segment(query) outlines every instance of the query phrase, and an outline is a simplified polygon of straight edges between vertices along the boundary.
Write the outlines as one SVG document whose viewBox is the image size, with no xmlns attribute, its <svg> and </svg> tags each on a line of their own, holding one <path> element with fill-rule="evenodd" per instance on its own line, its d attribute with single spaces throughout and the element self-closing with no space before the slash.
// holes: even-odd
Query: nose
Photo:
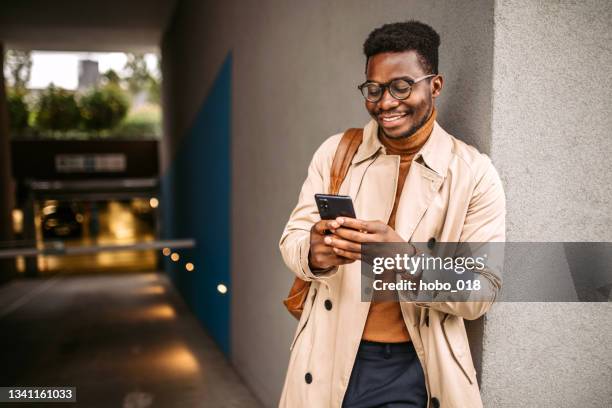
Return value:
<svg viewBox="0 0 612 408">
<path fill-rule="evenodd" d="M 385 88 L 382 96 L 378 103 L 381 110 L 386 111 L 395 108 L 399 105 L 399 101 L 391 95 L 388 88 L 386 90 Z"/>
</svg>

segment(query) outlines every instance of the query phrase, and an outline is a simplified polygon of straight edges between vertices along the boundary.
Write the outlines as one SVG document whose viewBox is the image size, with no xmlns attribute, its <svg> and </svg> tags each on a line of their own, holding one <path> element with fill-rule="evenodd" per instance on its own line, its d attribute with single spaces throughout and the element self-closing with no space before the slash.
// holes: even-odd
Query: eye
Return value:
<svg viewBox="0 0 612 408">
<path fill-rule="evenodd" d="M 372 96 L 376 96 L 380 94 L 381 92 L 381 88 L 379 85 L 375 84 L 368 84 L 366 87 L 368 94 Z"/>
<path fill-rule="evenodd" d="M 406 93 L 410 91 L 411 87 L 411 83 L 405 80 L 401 79 L 397 80 L 396 80 L 391 83 L 391 88 L 395 91 L 399 93 Z"/>
</svg>

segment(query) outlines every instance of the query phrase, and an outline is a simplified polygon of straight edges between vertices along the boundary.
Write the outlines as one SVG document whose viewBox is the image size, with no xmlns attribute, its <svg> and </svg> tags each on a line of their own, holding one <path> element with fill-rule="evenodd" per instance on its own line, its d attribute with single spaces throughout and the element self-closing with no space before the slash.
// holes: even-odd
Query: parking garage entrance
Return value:
<svg viewBox="0 0 612 408">
<path fill-rule="evenodd" d="M 13 214 L 13 227 L 17 240 L 11 249 L 22 252 L 17 258 L 17 270 L 29 276 L 48 273 L 57 273 L 127 271 L 149 271 L 158 269 L 158 252 L 164 245 L 160 242 L 158 141 L 145 141 L 97 140 L 93 141 L 15 140 L 11 142 L 13 173 L 16 183 L 16 208 Z"/>
</svg>

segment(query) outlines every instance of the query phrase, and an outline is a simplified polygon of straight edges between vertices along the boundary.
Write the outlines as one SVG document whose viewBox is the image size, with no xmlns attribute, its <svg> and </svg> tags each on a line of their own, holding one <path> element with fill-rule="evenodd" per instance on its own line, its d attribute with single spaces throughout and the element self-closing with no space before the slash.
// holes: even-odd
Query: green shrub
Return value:
<svg viewBox="0 0 612 408">
<path fill-rule="evenodd" d="M 77 128 L 80 121 L 80 113 L 73 93 L 56 87 L 52 83 L 46 90 L 41 93 L 38 103 L 36 118 L 36 126 L 42 130 L 61 131 L 65 131 Z"/>
<path fill-rule="evenodd" d="M 148 104 L 140 107 L 138 110 L 130 112 L 123 122 L 118 126 L 114 133 L 119 137 L 135 138 L 139 139 L 152 137 L 157 138 L 161 133 L 161 108 L 157 105 Z"/>
<path fill-rule="evenodd" d="M 80 110 L 82 118 L 82 122 L 85 129 L 91 131 L 97 131 L 114 128 L 121 122 L 126 115 L 129 108 L 129 102 L 124 92 L 116 85 L 110 83 L 102 88 L 95 88 L 90 91 L 80 99 Z"/>
<path fill-rule="evenodd" d="M 22 92 L 13 90 L 8 92 L 7 99 L 10 129 L 17 132 L 21 132 L 28 127 L 29 110 L 24 98 L 24 93 Z"/>
</svg>

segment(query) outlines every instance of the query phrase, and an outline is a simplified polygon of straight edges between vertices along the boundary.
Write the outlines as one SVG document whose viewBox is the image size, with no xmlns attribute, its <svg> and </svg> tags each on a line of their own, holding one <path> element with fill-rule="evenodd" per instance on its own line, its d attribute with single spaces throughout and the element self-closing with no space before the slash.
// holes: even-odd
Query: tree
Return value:
<svg viewBox="0 0 612 408">
<path fill-rule="evenodd" d="M 59 131 L 65 131 L 77 128 L 80 121 L 80 113 L 73 93 L 56 87 L 51 83 L 48 88 L 41 93 L 38 103 L 36 121 L 37 127 L 44 130 Z"/>
<path fill-rule="evenodd" d="M 161 101 L 161 85 L 159 80 L 155 78 L 152 77 L 149 85 L 148 94 L 149 92 L 148 98 L 151 103 L 160 105 Z"/>
<path fill-rule="evenodd" d="M 161 59 L 159 55 L 157 57 L 157 70 L 151 75 L 151 79 L 149 89 L 149 102 L 153 103 L 158 105 L 161 104 L 161 71 L 162 73 L 161 64 Z"/>
<path fill-rule="evenodd" d="M 108 83 L 105 87 L 95 88 L 90 91 L 80 99 L 80 110 L 83 124 L 86 130 L 98 131 L 107 129 L 111 129 L 118 125 L 126 115 L 129 108 L 129 102 L 125 94 L 117 85 Z"/>
<path fill-rule="evenodd" d="M 150 71 L 147 65 L 144 54 L 127 53 L 127 61 L 124 67 L 125 73 L 124 80 L 130 92 L 134 95 L 146 91 L 149 102 L 159 104 L 161 100 L 161 59 L 157 58 L 158 65 L 157 70 Z"/>
<path fill-rule="evenodd" d="M 129 53 L 126 54 L 128 59 L 124 68 L 126 72 L 126 81 L 130 90 L 134 94 L 136 94 L 143 90 L 148 89 L 152 78 L 145 61 L 144 54 Z"/>
<path fill-rule="evenodd" d="M 16 90 L 25 90 L 26 86 L 30 79 L 32 63 L 31 55 L 31 51 L 8 50 L 6 54 L 5 63 L 9 73 L 9 82 Z"/>
<path fill-rule="evenodd" d="M 18 132 L 22 131 L 28 127 L 29 110 L 24 98 L 24 91 L 12 89 L 7 93 L 7 103 L 9 118 L 9 125 L 11 130 Z"/>
<path fill-rule="evenodd" d="M 112 69 L 108 70 L 102 74 L 102 81 L 104 85 L 114 85 L 119 87 L 121 82 L 121 79 L 117 72 Z"/>
</svg>

